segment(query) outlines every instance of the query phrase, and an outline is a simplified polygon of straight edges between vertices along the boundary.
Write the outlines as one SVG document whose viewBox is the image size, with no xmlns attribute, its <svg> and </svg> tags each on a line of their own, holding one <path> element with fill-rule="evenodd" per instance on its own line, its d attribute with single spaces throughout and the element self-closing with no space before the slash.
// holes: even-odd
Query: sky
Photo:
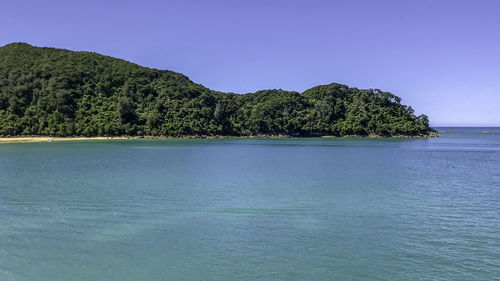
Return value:
<svg viewBox="0 0 500 281">
<path fill-rule="evenodd" d="M 33 45 L 96 52 L 128 60 L 143 66 L 180 72 L 211 89 L 242 94 L 263 89 L 281 89 L 301 92 L 314 86 L 336 82 L 359 88 L 377 88 L 400 96 L 404 104 L 411 105 L 417 113 L 429 115 L 431 126 L 500 126 L 500 1 L 494 0 L 416 0 L 412 1 L 362 0 L 329 1 L 311 0 L 200 0 L 84 1 L 6 0 L 0 6 L 0 46 L 14 42 L 25 42 Z"/>
</svg>

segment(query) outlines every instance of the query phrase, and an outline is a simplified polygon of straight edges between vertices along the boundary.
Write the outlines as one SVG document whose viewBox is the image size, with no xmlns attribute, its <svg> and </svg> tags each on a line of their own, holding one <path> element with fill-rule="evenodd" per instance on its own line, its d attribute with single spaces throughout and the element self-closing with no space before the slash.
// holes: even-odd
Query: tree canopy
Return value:
<svg viewBox="0 0 500 281">
<path fill-rule="evenodd" d="M 336 83 L 314 87 L 301 93 L 281 90 L 266 90 L 245 94 L 224 93 L 212 90 L 193 82 L 184 75 L 170 71 L 146 68 L 126 61 L 90 52 L 76 52 L 60 49 L 35 47 L 25 43 L 13 43 L 0 48 L 0 135 L 101 136 L 132 135 L 169 136 L 206 135 L 245 136 L 269 134 L 283 134 L 295 136 L 345 135 L 414 136 L 428 135 L 432 130 L 426 115 L 416 116 L 412 108 L 401 103 L 401 99 L 393 94 L 376 89 L 363 90 Z"/>
</svg>

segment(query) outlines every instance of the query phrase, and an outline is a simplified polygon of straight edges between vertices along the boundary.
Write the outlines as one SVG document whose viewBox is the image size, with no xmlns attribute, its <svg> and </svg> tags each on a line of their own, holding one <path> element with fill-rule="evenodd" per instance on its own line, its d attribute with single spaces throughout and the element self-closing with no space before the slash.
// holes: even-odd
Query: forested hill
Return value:
<svg viewBox="0 0 500 281">
<path fill-rule="evenodd" d="M 390 93 L 377 90 L 362 90 L 339 84 L 317 86 L 302 93 L 279 90 L 266 90 L 241 95 L 214 91 L 193 82 L 183 75 L 178 73 L 147 68 L 122 60 L 90 52 L 75 52 L 61 49 L 36 47 L 23 43 L 13 43 L 0 48 L 0 136 L 27 135 L 74 136 L 113 136 L 124 135 L 139 136 L 143 135 L 158 136 L 203 136 L 216 135 L 239 136 L 284 134 L 294 136 L 343 135 L 415 136 L 428 135 L 432 130 L 425 115 L 415 116 L 413 109 L 400 103 L 400 98 Z"/>
</svg>

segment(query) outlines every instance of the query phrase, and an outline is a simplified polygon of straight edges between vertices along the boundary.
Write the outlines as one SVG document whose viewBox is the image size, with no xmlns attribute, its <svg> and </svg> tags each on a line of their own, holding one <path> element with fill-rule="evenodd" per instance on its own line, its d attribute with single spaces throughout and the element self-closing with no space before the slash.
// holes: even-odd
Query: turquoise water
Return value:
<svg viewBox="0 0 500 281">
<path fill-rule="evenodd" d="M 196 140 L 124 140 L 0 145 L 0 280 L 287 280 L 493 280 L 500 277 L 500 129 L 487 129 L 493 133 L 479 133 L 486 129 L 462 128 L 433 139 L 297 139 L 269 140 L 250 139 Z"/>
</svg>

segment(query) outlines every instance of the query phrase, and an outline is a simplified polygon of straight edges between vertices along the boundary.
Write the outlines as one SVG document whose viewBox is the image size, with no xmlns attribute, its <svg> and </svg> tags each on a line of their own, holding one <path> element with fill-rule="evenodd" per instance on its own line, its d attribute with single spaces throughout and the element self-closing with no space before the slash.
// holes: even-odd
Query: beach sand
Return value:
<svg viewBox="0 0 500 281">
<path fill-rule="evenodd" d="M 69 141 L 95 140 L 100 140 L 123 139 L 129 139 L 132 137 L 0 137 L 0 144 L 5 143 L 19 143 L 36 142 Z"/>
</svg>

